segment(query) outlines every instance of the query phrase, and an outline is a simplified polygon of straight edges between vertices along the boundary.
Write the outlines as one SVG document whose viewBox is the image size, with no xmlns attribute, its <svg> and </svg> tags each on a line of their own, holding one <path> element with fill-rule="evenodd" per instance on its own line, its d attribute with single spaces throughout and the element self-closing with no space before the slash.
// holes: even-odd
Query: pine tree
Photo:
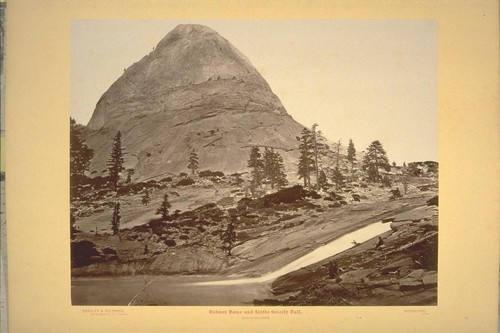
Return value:
<svg viewBox="0 0 500 333">
<path fill-rule="evenodd" d="M 340 163 L 341 157 L 340 151 L 342 147 L 341 140 L 337 141 L 339 142 L 334 143 L 332 148 L 335 158 L 335 167 L 338 168 Z"/>
<path fill-rule="evenodd" d="M 123 149 L 121 146 L 121 133 L 119 130 L 114 138 L 114 140 L 111 155 L 107 162 L 109 177 L 114 187 L 114 190 L 117 190 L 118 186 L 118 183 L 121 173 L 125 168 L 124 167 Z"/>
<path fill-rule="evenodd" d="M 284 162 L 282 156 L 271 148 L 272 149 L 265 148 L 263 163 L 264 165 L 263 170 L 265 178 L 269 180 L 272 190 L 276 187 L 281 188 L 288 184 L 286 177 Z"/>
<path fill-rule="evenodd" d="M 277 161 L 276 160 L 276 156 L 273 150 L 269 149 L 266 147 L 264 151 L 263 160 L 263 171 L 264 177 L 268 180 L 269 180 L 271 187 L 273 190 L 276 182 L 276 172 L 277 170 L 276 165 Z"/>
<path fill-rule="evenodd" d="M 70 118 L 70 174 L 72 186 L 74 185 L 78 188 L 85 173 L 89 169 L 90 163 L 94 155 L 94 151 L 87 146 L 82 138 L 81 139 L 83 126 L 82 125 L 78 125 L 74 119 Z M 77 189 L 77 193 L 79 192 Z"/>
<path fill-rule="evenodd" d="M 165 221 L 169 219 L 169 208 L 171 208 L 171 205 L 168 200 L 168 194 L 164 194 L 163 199 L 159 207 L 156 212 L 157 215 L 161 215 L 161 219 Z"/>
<path fill-rule="evenodd" d="M 232 220 L 228 225 L 226 229 L 221 235 L 221 239 L 223 243 L 223 247 L 222 248 L 227 251 L 227 255 L 230 256 L 231 254 L 231 250 L 233 247 L 236 240 L 236 234 L 233 222 Z"/>
<path fill-rule="evenodd" d="M 314 169 L 316 182 L 316 190 L 319 190 L 321 187 L 319 176 L 320 178 L 320 171 L 322 168 L 322 161 L 324 157 L 328 156 L 331 152 L 330 147 L 326 143 L 326 138 L 322 134 L 321 130 L 316 130 L 319 124 L 313 124 L 311 132 L 312 134 L 313 156 Z"/>
<path fill-rule="evenodd" d="M 356 160 L 356 150 L 353 143 L 352 139 L 350 139 L 349 142 L 347 152 L 347 159 L 350 163 L 351 165 L 351 181 L 353 176 L 354 170 L 354 163 Z"/>
<path fill-rule="evenodd" d="M 336 186 L 337 191 L 339 189 L 340 189 L 343 182 L 344 177 L 343 176 L 338 167 L 335 167 L 334 172 L 332 179 Z"/>
<path fill-rule="evenodd" d="M 297 140 L 300 142 L 299 147 L 300 154 L 298 167 L 298 171 L 299 179 L 304 179 L 304 187 L 310 187 L 311 183 L 310 179 L 310 175 L 311 171 L 315 169 L 314 151 L 314 147 L 312 135 L 311 131 L 307 128 L 304 128 L 301 133 L 301 137 L 297 137 Z"/>
<path fill-rule="evenodd" d="M 276 161 L 276 186 L 278 189 L 282 189 L 282 188 L 287 186 L 288 182 L 287 177 L 285 171 L 285 167 L 283 159 L 281 155 L 277 153 L 275 153 Z"/>
<path fill-rule="evenodd" d="M 258 147 L 252 147 L 251 151 L 247 166 L 252 168 L 251 174 L 252 178 L 252 193 L 260 186 L 263 178 L 264 165 L 261 154 Z"/>
<path fill-rule="evenodd" d="M 111 222 L 112 231 L 113 235 L 117 235 L 119 234 L 120 226 L 120 218 L 121 220 L 120 211 L 120 203 L 116 202 L 115 205 L 113 215 Z"/>
<path fill-rule="evenodd" d="M 187 167 L 191 170 L 191 174 L 194 176 L 198 168 L 199 163 L 198 160 L 198 155 L 195 149 L 192 149 L 189 158 L 189 162 Z"/>
<path fill-rule="evenodd" d="M 325 170 L 321 170 L 319 174 L 318 183 L 320 188 L 325 188 L 325 187 L 327 184 L 327 177 L 324 171 Z"/>
<path fill-rule="evenodd" d="M 142 204 L 146 206 L 150 203 L 151 199 L 150 195 L 149 190 L 146 189 L 144 195 L 142 197 Z"/>
<path fill-rule="evenodd" d="M 319 190 L 320 186 L 319 181 L 319 174 L 318 155 L 318 144 L 316 128 L 319 125 L 315 123 L 312 127 L 312 137 L 314 153 L 314 164 L 316 180 L 316 190 Z"/>
<path fill-rule="evenodd" d="M 379 140 L 374 140 L 367 149 L 363 159 L 363 168 L 368 171 L 369 177 L 372 181 L 376 181 L 380 179 L 379 167 L 388 168 L 389 166 L 389 162 L 385 150 Z"/>
</svg>

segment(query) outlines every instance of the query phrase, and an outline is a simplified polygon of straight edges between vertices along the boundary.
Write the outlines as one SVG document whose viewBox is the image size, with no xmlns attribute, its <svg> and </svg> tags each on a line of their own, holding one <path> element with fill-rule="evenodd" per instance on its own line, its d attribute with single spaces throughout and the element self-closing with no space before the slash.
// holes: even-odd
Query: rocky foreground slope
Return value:
<svg viewBox="0 0 500 333">
<path fill-rule="evenodd" d="M 186 171 L 189 153 L 193 148 L 198 151 L 200 168 L 230 173 L 245 170 L 251 146 L 264 146 L 276 148 L 283 156 L 288 172 L 295 172 L 296 153 L 292 152 L 298 145 L 296 137 L 304 127 L 292 119 L 268 84 L 246 57 L 216 32 L 207 27 L 196 25 L 180 25 L 164 37 L 152 52 L 125 70 L 123 74 L 101 97 L 87 126 L 86 143 L 96 152 L 90 167 L 91 176 L 103 175 L 114 136 L 118 130 L 122 132 L 122 141 L 125 152 L 125 167 L 135 169 L 133 180 L 157 178 Z"/>
<path fill-rule="evenodd" d="M 437 304 L 437 239 L 438 219 L 436 202 L 426 203 L 437 193 L 427 186 L 422 191 L 414 187 L 404 198 L 389 200 L 390 190 L 373 186 L 366 187 L 353 188 L 352 192 L 363 198 L 358 203 L 352 195 L 344 195 L 342 201 L 326 193 L 312 197 L 304 192 L 288 203 L 274 203 L 277 194 L 270 195 L 267 201 L 263 198 L 231 204 L 239 218 L 236 225 L 237 241 L 229 257 L 221 248 L 220 233 L 228 218 L 222 205 L 208 204 L 181 213 L 168 222 L 154 221 L 143 224 L 127 223 L 130 227 L 123 229 L 120 237 L 109 235 L 109 215 L 98 229 L 98 233 L 82 232 L 76 235 L 76 244 L 83 245 L 85 241 L 92 242 L 92 253 L 86 253 L 87 258 L 75 258 L 71 276 L 99 276 L 145 274 L 157 275 L 190 274 L 260 276 L 278 269 L 290 262 L 343 235 L 374 222 L 385 221 L 391 225 L 391 231 L 382 235 L 384 245 L 375 250 L 376 238 L 352 248 L 334 257 L 278 278 L 270 285 L 277 298 L 258 301 L 254 304 L 295 305 L 378 305 Z M 328 278 L 328 262 L 335 258 L 339 267 L 340 282 Z M 94 220 L 90 216 L 80 218 L 79 229 Z M 190 185 L 192 192 L 201 193 L 206 185 Z M 226 185 L 220 184 L 219 191 L 230 190 L 231 176 Z M 134 194 L 128 194 L 132 203 L 141 201 Z M 159 198 L 164 189 L 151 192 Z M 130 206 L 131 212 L 140 209 L 140 205 Z M 134 218 L 126 214 L 123 219 Z M 149 210 L 150 218 L 155 214 Z M 105 198 L 99 206 L 105 205 Z"/>
<path fill-rule="evenodd" d="M 377 248 L 379 242 L 377 238 L 356 246 L 336 256 L 281 277 L 273 282 L 271 288 L 274 294 L 278 296 L 276 299 L 256 300 L 255 305 L 437 305 L 438 268 L 437 263 L 438 235 L 438 215 L 437 200 L 431 200 L 427 206 L 383 219 L 391 224 L 391 230 L 382 235 L 383 245 Z M 333 260 L 339 268 L 338 277 L 330 278 L 329 267 Z"/>
</svg>

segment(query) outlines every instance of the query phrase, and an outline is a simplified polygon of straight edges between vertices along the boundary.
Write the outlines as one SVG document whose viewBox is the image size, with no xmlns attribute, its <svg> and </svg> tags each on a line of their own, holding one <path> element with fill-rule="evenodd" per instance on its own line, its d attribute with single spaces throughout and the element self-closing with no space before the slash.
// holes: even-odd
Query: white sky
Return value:
<svg viewBox="0 0 500 333">
<path fill-rule="evenodd" d="M 72 23 L 72 78 L 71 115 L 80 123 L 87 124 L 100 97 L 121 74 L 123 70 L 150 52 L 164 36 L 178 25 L 190 23 L 206 25 L 219 33 L 244 54 L 264 77 L 289 113 L 296 120 L 309 128 L 315 122 L 330 141 L 341 140 L 345 146 L 351 137 L 358 152 L 363 151 L 374 140 L 381 140 L 390 160 L 398 163 L 438 159 L 437 36 L 437 22 L 428 20 L 223 20 L 165 21 L 79 20 Z"/>
</svg>

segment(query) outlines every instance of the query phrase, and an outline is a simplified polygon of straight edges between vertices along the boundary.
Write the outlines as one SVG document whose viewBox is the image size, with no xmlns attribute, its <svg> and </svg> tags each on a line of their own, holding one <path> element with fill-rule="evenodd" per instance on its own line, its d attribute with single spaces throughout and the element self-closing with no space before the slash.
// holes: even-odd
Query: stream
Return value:
<svg viewBox="0 0 500 333">
<path fill-rule="evenodd" d="M 72 278 L 72 305 L 253 305 L 253 299 L 274 298 L 269 288 L 269 283 L 276 278 L 310 265 L 342 252 L 354 246 L 352 242 L 362 243 L 383 233 L 390 230 L 390 223 L 377 222 L 342 236 L 325 245 L 318 248 L 277 270 L 259 277 L 249 278 L 245 277 L 203 276 L 183 276 L 179 275 L 171 276 L 149 276 L 145 275 L 135 276 L 98 278 L 92 277 Z"/>
</svg>

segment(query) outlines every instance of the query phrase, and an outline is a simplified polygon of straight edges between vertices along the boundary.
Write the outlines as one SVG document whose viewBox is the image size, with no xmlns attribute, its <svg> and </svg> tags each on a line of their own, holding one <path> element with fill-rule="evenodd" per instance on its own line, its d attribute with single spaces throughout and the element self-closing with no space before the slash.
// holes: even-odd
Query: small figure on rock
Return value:
<svg viewBox="0 0 500 333">
<path fill-rule="evenodd" d="M 335 261 L 331 261 L 329 267 L 329 279 L 335 279 L 336 281 L 340 281 L 341 279 L 338 274 L 338 267 Z"/>
<path fill-rule="evenodd" d="M 379 236 L 378 239 L 378 241 L 375 247 L 375 250 L 377 250 L 381 248 L 382 247 L 384 243 L 383 239 Z"/>
</svg>

